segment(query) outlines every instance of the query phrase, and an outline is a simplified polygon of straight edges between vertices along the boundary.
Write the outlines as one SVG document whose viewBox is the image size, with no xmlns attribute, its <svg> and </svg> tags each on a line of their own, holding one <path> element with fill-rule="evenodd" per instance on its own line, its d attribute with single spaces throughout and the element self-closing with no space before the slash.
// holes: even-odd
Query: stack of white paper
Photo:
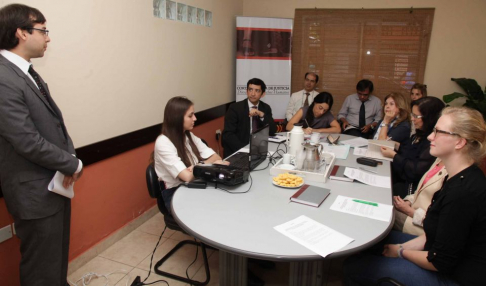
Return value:
<svg viewBox="0 0 486 286">
<path fill-rule="evenodd" d="M 312 251 L 324 257 L 342 248 L 355 240 L 334 230 L 303 215 L 295 219 L 280 225 L 274 227 L 274 229 Z"/>
<path fill-rule="evenodd" d="M 391 178 L 388 176 L 383 176 L 372 174 L 372 173 L 353 168 L 347 166 L 343 174 L 349 178 L 359 181 L 368 185 L 385 188 L 391 188 Z"/>
<path fill-rule="evenodd" d="M 57 171 L 55 175 L 49 184 L 48 186 L 48 190 L 50 191 L 69 198 L 72 199 L 74 196 L 74 192 L 73 188 L 74 184 L 70 185 L 68 188 L 64 188 L 63 184 L 64 178 L 65 177 L 62 173 L 58 172 Z"/>
<path fill-rule="evenodd" d="M 332 210 L 346 213 L 378 220 L 389 222 L 392 216 L 393 206 L 391 205 L 379 203 L 353 198 L 338 195 L 335 201 L 330 208 Z"/>
</svg>

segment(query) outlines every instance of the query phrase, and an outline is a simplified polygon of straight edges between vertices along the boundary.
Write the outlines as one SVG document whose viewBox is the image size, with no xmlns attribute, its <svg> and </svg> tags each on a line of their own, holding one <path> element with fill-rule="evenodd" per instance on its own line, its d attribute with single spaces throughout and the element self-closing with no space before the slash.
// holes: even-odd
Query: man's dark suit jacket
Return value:
<svg viewBox="0 0 486 286">
<path fill-rule="evenodd" d="M 250 123 L 248 99 L 243 99 L 245 100 L 231 104 L 225 116 L 225 121 L 224 130 L 222 136 L 222 143 L 224 150 L 224 156 L 225 158 L 237 151 L 243 147 L 249 144 L 250 138 Z M 276 125 L 272 116 L 272 111 L 270 106 L 264 102 L 260 101 L 257 109 L 261 111 L 265 114 L 263 120 L 258 119 L 259 128 L 269 124 L 269 134 L 272 135 L 276 133 Z"/>
<path fill-rule="evenodd" d="M 78 166 L 78 160 L 71 155 L 75 153 L 74 145 L 66 130 L 61 112 L 48 93 L 47 100 L 41 93 L 33 81 L 15 65 L 0 55 L 0 178 L 1 186 L 8 210 L 14 217 L 26 220 L 47 217 L 59 211 L 63 206 L 65 198 L 59 195 L 49 192 L 47 188 L 56 171 L 71 175 L 75 172 Z M 41 80 L 42 85 L 48 91 L 47 85 Z"/>
</svg>

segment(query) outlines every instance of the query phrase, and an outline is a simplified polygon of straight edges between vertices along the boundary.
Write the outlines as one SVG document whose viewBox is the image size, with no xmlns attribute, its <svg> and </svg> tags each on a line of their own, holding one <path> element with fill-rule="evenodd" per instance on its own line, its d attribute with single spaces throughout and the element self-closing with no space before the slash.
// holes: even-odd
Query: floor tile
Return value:
<svg viewBox="0 0 486 286">
<path fill-rule="evenodd" d="M 82 281 L 77 281 L 81 278 L 86 274 L 92 272 L 101 275 L 106 275 L 115 271 L 119 271 L 108 276 L 109 285 L 114 285 L 118 282 L 128 273 L 133 269 L 133 267 L 104 258 L 100 257 L 96 257 L 80 268 L 68 277 L 68 281 L 72 282 L 71 285 L 83 285 Z M 96 278 L 93 277 L 88 286 L 102 286 L 106 284 L 107 280 L 104 277 Z M 85 279 L 85 284 L 87 281 Z"/>
<path fill-rule="evenodd" d="M 191 263 L 194 259 L 196 254 L 196 247 L 192 245 L 185 245 L 175 253 L 164 264 L 161 269 L 162 270 L 176 275 L 185 276 L 185 272 L 187 268 Z M 172 239 L 168 239 L 160 245 L 154 255 L 152 269 L 156 263 L 158 261 L 171 250 L 180 242 Z M 201 249 L 199 248 L 197 261 L 189 268 L 189 273 L 190 277 L 196 273 L 203 264 L 203 260 L 202 256 Z M 139 264 L 135 267 L 148 271 L 149 269 L 150 261 L 150 257 L 147 257 Z M 213 253 L 213 250 L 206 250 L 208 257 Z"/>
<path fill-rule="evenodd" d="M 195 239 L 191 236 L 184 233 L 180 231 L 176 231 L 170 238 L 174 240 L 182 241 L 185 240 L 193 240 Z"/>
<path fill-rule="evenodd" d="M 159 212 L 159 213 L 155 215 L 139 227 L 136 229 L 139 231 L 147 233 L 154 235 L 160 236 L 165 226 L 164 218 L 162 213 Z M 168 238 L 172 236 L 172 235 L 177 232 L 168 228 L 167 228 L 163 236 L 164 237 Z"/>
<path fill-rule="evenodd" d="M 153 252 L 159 237 L 146 233 L 135 230 L 129 234 L 103 252 L 99 254 L 99 256 L 115 261 L 126 264 L 131 266 L 135 266 L 137 265 Z M 165 238 L 162 238 L 161 243 L 165 242 Z"/>
<path fill-rule="evenodd" d="M 129 279 L 128 276 L 121 279 L 115 286 L 126 286 L 126 281 L 128 280 L 129 281 L 128 285 L 130 285 L 134 280 L 137 276 L 140 276 L 142 281 L 147 277 L 148 273 L 148 271 L 143 270 L 136 268 L 134 268 L 129 274 Z M 152 272 L 151 273 L 149 277 L 145 282 L 146 283 L 150 283 L 159 280 L 164 280 L 168 282 L 170 286 L 184 286 L 188 285 L 186 283 L 160 276 Z M 151 285 L 157 286 L 168 285 L 164 282 L 160 282 L 152 284 Z"/>
</svg>

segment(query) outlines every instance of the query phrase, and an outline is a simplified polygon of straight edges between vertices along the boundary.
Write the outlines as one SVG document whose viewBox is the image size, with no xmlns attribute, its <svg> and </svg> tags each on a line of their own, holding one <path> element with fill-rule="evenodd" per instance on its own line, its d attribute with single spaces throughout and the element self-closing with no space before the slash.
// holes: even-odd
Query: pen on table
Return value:
<svg viewBox="0 0 486 286">
<path fill-rule="evenodd" d="M 379 174 L 375 171 L 371 170 L 361 167 L 358 167 L 358 169 L 372 173 L 377 174 Z"/>
<path fill-rule="evenodd" d="M 378 207 L 378 204 L 373 202 L 363 201 L 364 200 L 353 199 L 354 202 L 365 204 Z"/>
</svg>

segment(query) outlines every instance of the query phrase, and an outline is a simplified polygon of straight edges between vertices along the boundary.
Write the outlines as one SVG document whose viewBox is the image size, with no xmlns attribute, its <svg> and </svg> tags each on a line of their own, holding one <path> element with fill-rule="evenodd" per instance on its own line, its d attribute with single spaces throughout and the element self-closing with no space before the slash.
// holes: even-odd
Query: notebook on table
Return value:
<svg viewBox="0 0 486 286">
<path fill-rule="evenodd" d="M 238 167 L 246 169 L 253 170 L 266 159 L 268 152 L 269 124 L 264 127 L 254 131 L 250 135 L 250 147 L 249 152 L 237 152 L 224 160 L 229 161 L 231 166 Z"/>
<path fill-rule="evenodd" d="M 330 190 L 325 188 L 304 184 L 290 199 L 290 201 L 308 205 L 315 207 L 319 207 L 322 203 L 330 194 Z"/>
</svg>

